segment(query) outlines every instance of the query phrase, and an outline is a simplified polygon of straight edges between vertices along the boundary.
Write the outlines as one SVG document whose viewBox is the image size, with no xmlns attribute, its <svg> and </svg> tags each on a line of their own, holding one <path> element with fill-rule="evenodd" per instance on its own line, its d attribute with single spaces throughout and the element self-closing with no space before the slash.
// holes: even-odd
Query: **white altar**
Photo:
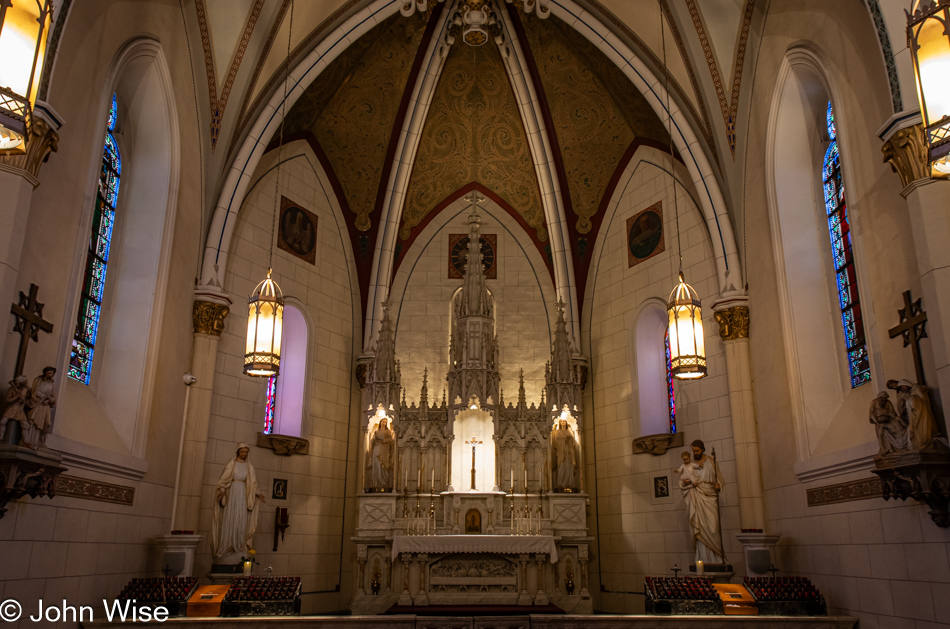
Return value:
<svg viewBox="0 0 950 629">
<path fill-rule="evenodd" d="M 429 404 L 427 376 L 421 384 L 420 403 L 406 406 L 388 308 L 383 313 L 374 358 L 364 364 L 363 403 L 362 493 L 358 495 L 356 593 L 349 607 L 356 614 L 379 614 L 392 606 L 469 605 L 556 605 L 570 613 L 593 613 L 587 582 L 588 545 L 587 504 L 580 437 L 583 432 L 582 392 L 586 379 L 586 363 L 574 350 L 560 303 L 545 388 L 538 404 L 528 404 L 522 382 L 516 402 L 505 405 L 499 389 L 498 353 L 493 298 L 486 288 L 479 239 L 478 196 L 473 196 L 466 270 L 462 288 L 453 298 L 447 396 L 435 404 Z"/>
</svg>

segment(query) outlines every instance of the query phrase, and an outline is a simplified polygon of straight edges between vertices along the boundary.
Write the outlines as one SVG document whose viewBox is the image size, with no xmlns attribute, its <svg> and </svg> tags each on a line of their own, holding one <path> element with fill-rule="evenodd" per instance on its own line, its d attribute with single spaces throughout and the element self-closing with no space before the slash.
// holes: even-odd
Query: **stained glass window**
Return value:
<svg viewBox="0 0 950 629">
<path fill-rule="evenodd" d="M 90 381 L 94 352 L 100 319 L 105 281 L 114 224 L 121 172 L 121 157 L 114 135 L 117 116 L 117 98 L 113 95 L 109 112 L 96 200 L 80 304 L 68 371 L 69 377 L 88 385 Z"/>
<path fill-rule="evenodd" d="M 666 372 L 666 380 L 669 414 L 670 434 L 676 434 L 675 408 L 675 396 L 673 384 L 673 379 L 671 357 L 671 352 L 669 338 L 669 331 L 667 327 L 664 338 Z"/>
<path fill-rule="evenodd" d="M 272 434 L 274 427 L 275 412 L 277 400 L 276 389 L 277 375 L 269 376 L 266 390 L 265 413 L 264 427 L 263 434 Z"/>
<path fill-rule="evenodd" d="M 870 370 L 852 248 L 848 210 L 842 178 L 839 148 L 837 140 L 834 111 L 829 100 L 827 111 L 827 128 L 831 143 L 825 154 L 822 170 L 823 187 L 835 274 L 852 387 L 856 387 L 870 381 Z"/>
</svg>

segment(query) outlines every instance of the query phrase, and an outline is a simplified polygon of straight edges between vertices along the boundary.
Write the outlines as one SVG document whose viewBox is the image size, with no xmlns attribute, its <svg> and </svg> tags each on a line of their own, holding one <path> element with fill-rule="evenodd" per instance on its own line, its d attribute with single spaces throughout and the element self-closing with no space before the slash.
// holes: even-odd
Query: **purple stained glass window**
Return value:
<svg viewBox="0 0 950 629">
<path fill-rule="evenodd" d="M 827 128 L 831 142 L 825 154 L 822 170 L 824 195 L 839 302 L 852 387 L 857 387 L 870 381 L 870 370 L 854 263 L 847 203 L 844 190 L 833 108 L 829 100 L 827 111 Z"/>
<path fill-rule="evenodd" d="M 108 262 L 119 190 L 121 170 L 121 159 L 117 143 L 113 135 L 117 118 L 117 99 L 113 94 L 109 113 L 97 194 L 80 304 L 68 371 L 68 377 L 88 385 L 90 381 L 94 351 L 100 318 Z"/>
<path fill-rule="evenodd" d="M 264 428 L 263 433 L 270 434 L 273 432 L 276 406 L 276 388 L 277 376 L 270 376 L 267 383 L 265 410 Z"/>
<path fill-rule="evenodd" d="M 665 334 L 664 342 L 665 346 L 666 376 L 668 399 L 670 434 L 676 434 L 676 423 L 675 416 L 676 412 L 675 405 L 675 395 L 674 390 L 671 357 L 671 352 L 669 338 L 669 329 L 667 328 Z"/>
</svg>

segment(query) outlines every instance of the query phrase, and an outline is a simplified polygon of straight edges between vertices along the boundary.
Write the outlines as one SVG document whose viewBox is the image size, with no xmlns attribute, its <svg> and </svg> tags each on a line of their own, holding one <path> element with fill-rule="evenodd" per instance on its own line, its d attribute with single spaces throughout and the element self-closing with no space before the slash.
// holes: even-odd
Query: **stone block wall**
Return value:
<svg viewBox="0 0 950 629">
<path fill-rule="evenodd" d="M 592 531 L 597 537 L 590 569 L 596 609 L 614 613 L 642 611 L 643 598 L 629 593 L 642 591 L 645 575 L 671 575 L 674 564 L 685 569 L 694 562 L 687 514 L 673 470 L 681 465 L 680 453 L 688 447 L 675 448 L 662 455 L 633 454 L 632 441 L 641 435 L 637 395 L 635 337 L 636 313 L 648 299 L 666 303 L 677 279 L 678 261 L 672 179 L 669 174 L 655 165 L 665 163 L 650 149 L 641 149 L 628 164 L 605 216 L 598 244 L 594 249 L 585 307 L 583 352 L 590 354 L 591 378 L 587 388 L 587 472 Z M 696 382 L 675 381 L 676 423 L 687 445 L 694 439 L 703 439 L 709 454 L 714 448 L 726 482 L 720 501 L 725 552 L 737 571 L 743 570 L 742 550 L 734 536 L 739 527 L 738 498 L 725 358 L 710 305 L 720 294 L 709 234 L 691 194 L 678 183 L 676 189 L 685 279 L 702 297 L 708 376 Z M 665 251 L 631 267 L 628 263 L 627 219 L 657 202 L 662 201 Z M 670 497 L 655 498 L 654 479 L 668 478 Z"/>
<path fill-rule="evenodd" d="M 303 598 L 304 613 L 344 609 L 354 549 L 349 541 L 356 502 L 347 499 L 356 484 L 356 443 L 355 421 L 359 390 L 351 367 L 361 339 L 360 300 L 345 225 L 326 177 L 310 149 L 301 141 L 284 148 L 286 159 L 280 166 L 280 194 L 318 216 L 316 261 L 313 265 L 274 246 L 272 275 L 286 298 L 293 298 L 309 320 L 310 363 L 308 369 L 309 386 L 301 437 L 310 440 L 309 455 L 279 456 L 269 449 L 256 447 L 257 435 L 263 428 L 266 379 L 245 376 L 242 372 L 247 316 L 246 300 L 266 274 L 275 209 L 275 162 L 264 159 L 243 204 L 234 234 L 225 287 L 234 302 L 219 344 L 204 480 L 200 533 L 210 535 L 213 512 L 213 488 L 226 462 L 233 456 L 236 442 L 251 444 L 250 462 L 256 467 L 258 483 L 269 499 L 262 506 L 254 545 L 260 565 L 254 568 L 255 574 L 294 575 L 302 577 L 302 590 L 324 592 Z M 276 507 L 288 507 L 291 522 L 276 552 L 272 551 Z M 196 574 L 207 572 L 212 564 L 208 539 L 199 546 Z M 289 497 L 285 500 L 271 500 L 273 478 L 288 479 Z"/>
</svg>

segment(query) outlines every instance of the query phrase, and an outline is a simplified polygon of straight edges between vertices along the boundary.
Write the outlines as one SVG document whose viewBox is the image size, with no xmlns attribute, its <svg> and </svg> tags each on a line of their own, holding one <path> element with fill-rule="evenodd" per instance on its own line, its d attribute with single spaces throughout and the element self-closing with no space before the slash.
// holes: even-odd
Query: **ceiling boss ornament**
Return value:
<svg viewBox="0 0 950 629">
<path fill-rule="evenodd" d="M 501 36 L 501 21 L 497 12 L 501 4 L 501 0 L 450 0 L 452 4 L 452 14 L 446 43 L 452 44 L 459 36 L 467 45 L 478 46 L 485 44 L 490 39 L 500 40 Z M 540 18 L 544 19 L 550 15 L 549 0 L 521 0 L 520 5 L 525 13 L 534 13 Z M 400 9 L 401 14 L 408 17 L 417 12 L 427 11 L 429 7 L 446 0 L 405 0 Z M 516 0 L 504 0 L 509 4 L 517 4 Z"/>
</svg>

